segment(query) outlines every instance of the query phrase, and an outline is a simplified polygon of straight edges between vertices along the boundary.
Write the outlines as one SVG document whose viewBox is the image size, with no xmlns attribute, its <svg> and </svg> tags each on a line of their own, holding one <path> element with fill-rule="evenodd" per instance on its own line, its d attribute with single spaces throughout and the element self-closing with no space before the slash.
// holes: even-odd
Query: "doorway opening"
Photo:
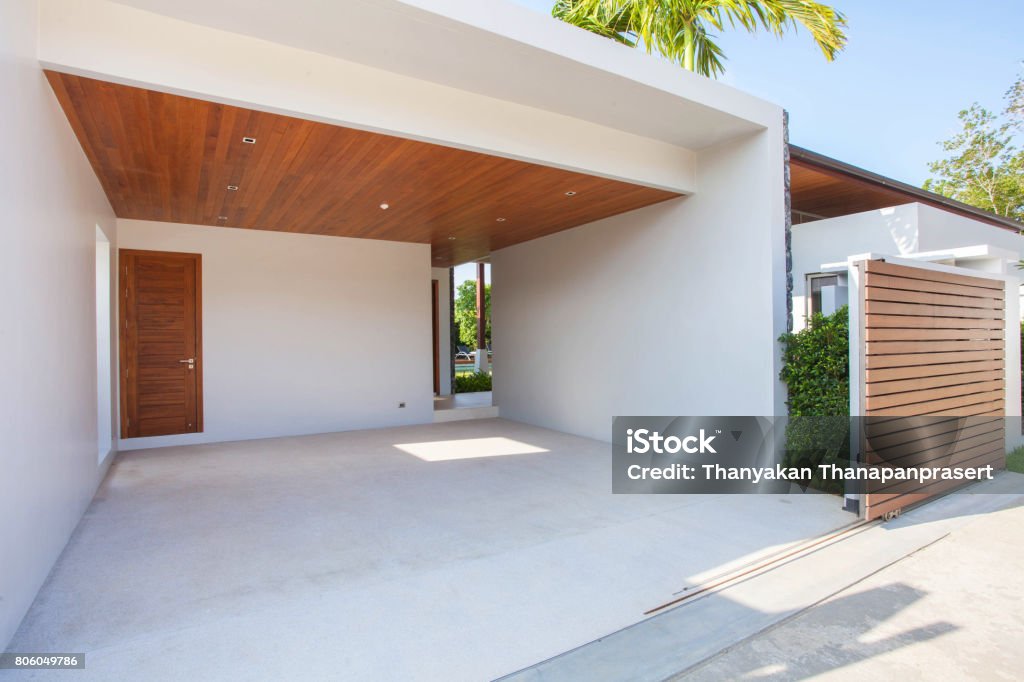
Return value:
<svg viewBox="0 0 1024 682">
<path fill-rule="evenodd" d="M 111 272 L 111 244 L 97 224 L 95 246 L 96 350 L 98 462 L 102 463 L 111 451 L 113 442 L 112 397 L 113 374 L 112 369 L 111 318 L 112 281 Z"/>
<path fill-rule="evenodd" d="M 434 269 L 435 278 L 441 283 L 439 301 L 446 301 L 448 306 L 440 305 L 440 320 L 435 320 L 435 327 L 439 330 L 442 392 L 434 396 L 434 422 L 497 417 L 498 412 L 493 402 L 491 388 L 493 352 L 491 346 L 489 264 L 472 262 L 441 271 Z M 450 341 L 445 341 L 446 336 L 450 336 Z"/>
</svg>

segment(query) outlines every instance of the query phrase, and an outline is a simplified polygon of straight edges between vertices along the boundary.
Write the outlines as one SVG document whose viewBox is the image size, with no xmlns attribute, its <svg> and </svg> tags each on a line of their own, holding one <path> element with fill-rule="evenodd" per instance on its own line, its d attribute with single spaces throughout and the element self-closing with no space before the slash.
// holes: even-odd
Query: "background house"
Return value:
<svg viewBox="0 0 1024 682">
<path fill-rule="evenodd" d="M 843 273 L 821 272 L 823 264 L 839 262 L 854 254 L 874 253 L 948 264 L 982 271 L 1016 273 L 1024 243 L 1019 223 L 800 148 L 792 147 L 792 209 L 793 307 L 794 329 L 803 329 L 810 312 L 831 312 L 847 300 L 848 288 Z"/>
</svg>

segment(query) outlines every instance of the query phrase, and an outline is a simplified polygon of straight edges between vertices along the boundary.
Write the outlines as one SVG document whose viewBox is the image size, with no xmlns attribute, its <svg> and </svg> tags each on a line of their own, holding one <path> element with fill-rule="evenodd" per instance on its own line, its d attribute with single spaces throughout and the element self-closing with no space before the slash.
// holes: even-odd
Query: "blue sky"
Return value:
<svg viewBox="0 0 1024 682">
<path fill-rule="evenodd" d="M 957 113 L 975 101 L 994 109 L 1001 109 L 1003 94 L 1022 71 L 1024 56 L 1024 2 L 1017 0 L 973 0 L 969 2 L 946 0 L 835 0 L 832 4 L 847 15 L 849 45 L 834 63 L 827 62 L 803 30 L 779 40 L 765 34 L 753 36 L 742 31 L 731 31 L 718 36 L 728 58 L 723 82 L 786 107 L 790 114 L 790 136 L 793 143 L 861 167 L 918 186 L 928 177 L 927 163 L 942 156 L 938 142 L 957 131 Z M 547 15 L 554 0 L 510 0 Z M 474 275 L 472 264 L 456 269 L 456 283 Z"/>
<path fill-rule="evenodd" d="M 1020 72 L 1024 55 L 1024 3 L 1019 0 L 834 0 L 832 4 L 847 15 L 849 45 L 834 63 L 828 63 L 804 31 L 779 40 L 767 35 L 752 36 L 742 31 L 731 31 L 718 36 L 728 58 L 723 82 L 786 107 L 790 114 L 792 143 L 918 186 L 928 177 L 927 163 L 942 156 L 937 142 L 957 130 L 956 113 L 976 101 L 995 109 L 1002 108 L 1002 96 Z M 516 3 L 549 15 L 553 0 L 511 0 Z"/>
</svg>

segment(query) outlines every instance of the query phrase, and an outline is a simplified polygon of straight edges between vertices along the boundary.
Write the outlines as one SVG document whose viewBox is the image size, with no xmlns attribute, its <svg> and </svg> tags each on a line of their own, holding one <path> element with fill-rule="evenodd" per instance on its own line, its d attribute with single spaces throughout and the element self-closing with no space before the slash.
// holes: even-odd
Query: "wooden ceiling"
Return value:
<svg viewBox="0 0 1024 682">
<path fill-rule="evenodd" d="M 900 192 L 862 181 L 852 177 L 813 166 L 794 159 L 790 164 L 792 209 L 806 214 L 820 218 L 830 218 L 905 204 L 916 200 Z"/>
<path fill-rule="evenodd" d="M 118 217 L 171 222 L 424 243 L 431 243 L 434 266 L 448 266 L 483 258 L 495 250 L 679 196 L 671 192 L 489 155 L 48 71 L 47 76 Z M 255 144 L 244 143 L 242 138 L 255 138 Z"/>
<path fill-rule="evenodd" d="M 1018 233 L 1023 228 L 1015 221 L 908 184 L 876 174 L 798 147 L 790 146 L 791 194 L 794 223 L 799 223 L 881 209 L 912 203 L 919 203 Z"/>
</svg>

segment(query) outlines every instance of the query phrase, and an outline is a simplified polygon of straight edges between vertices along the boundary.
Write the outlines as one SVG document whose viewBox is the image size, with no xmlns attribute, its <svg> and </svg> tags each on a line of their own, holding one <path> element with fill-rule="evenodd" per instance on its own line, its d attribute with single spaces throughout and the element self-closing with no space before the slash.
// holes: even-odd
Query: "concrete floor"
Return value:
<svg viewBox="0 0 1024 682">
<path fill-rule="evenodd" d="M 979 516 L 917 552 L 867 578 L 812 609 L 721 654 L 679 679 L 710 682 L 727 679 L 790 680 L 810 679 L 859 680 L 1019 680 L 1024 669 L 1024 649 L 1020 648 L 1024 624 L 1024 582 L 1020 579 L 1024 556 L 1024 507 L 1018 502 L 1004 509 Z"/>
<path fill-rule="evenodd" d="M 74 673 L 75 680 L 339 679 L 482 680 L 512 672 L 642 620 L 643 611 L 714 575 L 853 521 L 832 496 L 618 496 L 610 494 L 610 445 L 499 419 L 489 419 L 336 434 L 137 451 L 120 456 L 8 650 L 86 652 L 86 671 Z M 32 673 L 6 671 L 14 679 L 33 679 Z"/>
</svg>

